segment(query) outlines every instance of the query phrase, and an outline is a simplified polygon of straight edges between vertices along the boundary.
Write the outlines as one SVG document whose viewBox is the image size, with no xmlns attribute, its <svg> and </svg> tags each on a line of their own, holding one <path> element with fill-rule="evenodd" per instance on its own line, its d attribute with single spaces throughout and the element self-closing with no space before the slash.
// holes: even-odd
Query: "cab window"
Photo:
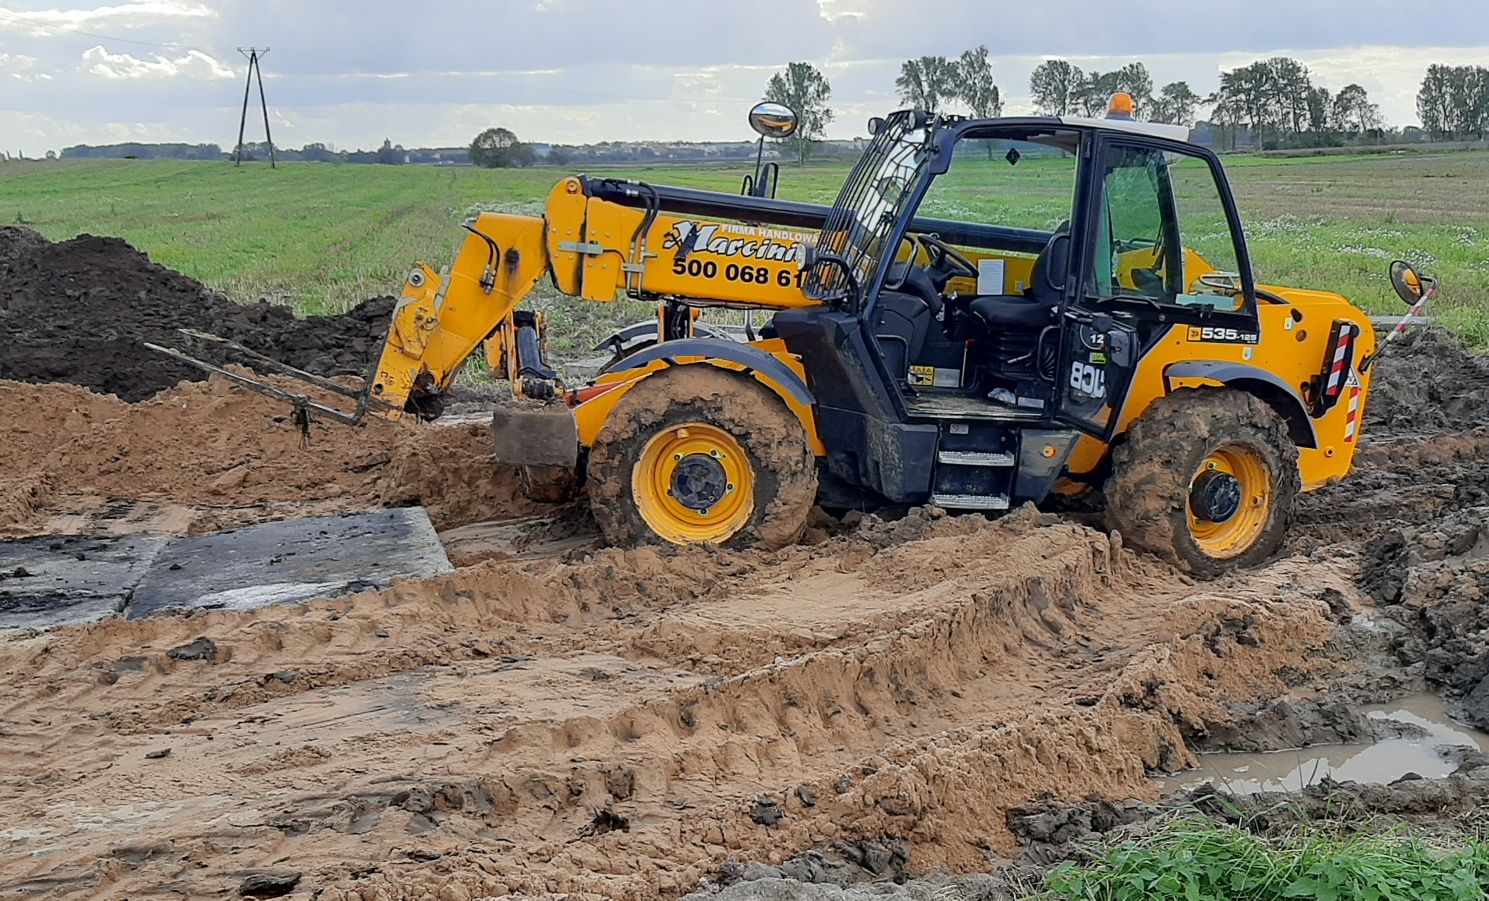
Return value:
<svg viewBox="0 0 1489 901">
<path fill-rule="evenodd" d="M 1096 299 L 1142 299 L 1163 305 L 1210 306 L 1218 310 L 1239 310 L 1244 302 L 1240 280 L 1236 236 L 1231 232 L 1218 182 L 1207 161 L 1203 157 L 1145 147 L 1114 144 L 1108 147 L 1101 172 L 1102 203 L 1098 206 L 1091 286 Z"/>
<path fill-rule="evenodd" d="M 1043 135 L 1034 139 L 990 138 L 964 138 L 955 143 L 949 169 L 933 181 L 917 211 L 918 216 L 1053 233 L 1070 222 L 1077 167 L 1074 135 Z"/>
<path fill-rule="evenodd" d="M 1073 211 L 1079 165 L 1080 134 L 1070 131 L 1038 129 L 1002 130 L 961 137 L 953 147 L 948 168 L 931 182 L 915 215 L 924 228 L 940 228 L 977 270 L 976 278 L 952 278 L 946 285 L 953 292 L 988 296 L 1023 295 L 1033 289 L 1040 259 L 1056 235 L 1068 234 Z"/>
</svg>

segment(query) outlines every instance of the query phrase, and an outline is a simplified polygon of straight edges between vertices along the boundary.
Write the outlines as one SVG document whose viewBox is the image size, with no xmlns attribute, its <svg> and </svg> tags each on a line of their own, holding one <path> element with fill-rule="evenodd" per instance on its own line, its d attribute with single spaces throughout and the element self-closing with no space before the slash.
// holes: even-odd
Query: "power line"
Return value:
<svg viewBox="0 0 1489 901">
<path fill-rule="evenodd" d="M 59 23 L 40 22 L 17 15 L 9 11 L 0 9 L 0 21 L 7 21 L 20 27 L 42 31 L 71 33 L 100 40 L 137 46 L 181 50 L 193 50 L 206 53 L 207 49 L 174 41 L 165 43 L 118 37 L 67 26 Z"/>
</svg>

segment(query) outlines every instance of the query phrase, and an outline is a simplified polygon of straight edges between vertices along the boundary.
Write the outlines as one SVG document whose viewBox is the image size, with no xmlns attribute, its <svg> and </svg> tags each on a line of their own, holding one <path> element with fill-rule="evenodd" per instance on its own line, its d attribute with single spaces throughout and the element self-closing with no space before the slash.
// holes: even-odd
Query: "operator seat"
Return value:
<svg viewBox="0 0 1489 901">
<path fill-rule="evenodd" d="M 1038 330 L 1051 323 L 1063 294 L 1051 284 L 1050 272 L 1065 274 L 1068 269 L 1070 241 L 1069 225 L 1066 221 L 1051 237 L 1034 263 L 1029 290 L 1024 295 L 989 295 L 978 297 L 969 304 L 969 309 L 984 325 L 991 334 L 996 336 L 1011 330 Z"/>
<path fill-rule="evenodd" d="M 903 381 L 909 368 L 920 355 L 935 317 L 940 315 L 944 302 L 932 279 L 923 268 L 908 261 L 894 263 L 887 276 L 886 284 L 896 286 L 881 291 L 877 300 L 877 313 L 874 323 L 874 333 L 886 367 L 896 381 Z"/>
<path fill-rule="evenodd" d="M 1068 273 L 1070 240 L 1069 225 L 1067 221 L 1052 235 L 1033 266 L 1029 290 L 1023 295 L 994 295 L 978 297 L 969 303 L 969 310 L 985 332 L 978 344 L 987 351 L 982 358 L 1006 375 L 1022 375 L 1034 371 L 1052 371 L 1053 362 L 1049 357 L 1050 347 L 1041 348 L 1044 331 L 1054 324 L 1063 293 L 1051 283 L 1051 273 Z"/>
</svg>

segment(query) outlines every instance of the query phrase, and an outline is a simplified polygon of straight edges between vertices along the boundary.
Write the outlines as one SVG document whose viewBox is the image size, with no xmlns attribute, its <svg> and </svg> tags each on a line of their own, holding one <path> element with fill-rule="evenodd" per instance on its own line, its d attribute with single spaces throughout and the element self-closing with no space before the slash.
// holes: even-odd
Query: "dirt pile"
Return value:
<svg viewBox="0 0 1489 901">
<path fill-rule="evenodd" d="M 0 284 L 4 283 L 9 267 L 18 259 L 49 244 L 46 238 L 32 229 L 22 226 L 0 226 Z"/>
<path fill-rule="evenodd" d="M 1413 327 L 1383 353 L 1375 372 L 1364 431 L 1366 436 L 1384 437 L 1477 428 L 1485 424 L 1485 411 L 1489 409 L 1489 356 L 1469 354 L 1455 335 L 1445 329 L 1430 327 Z"/>
<path fill-rule="evenodd" d="M 0 421 L 7 422 L 7 462 L 0 474 L 0 535 L 41 532 L 138 527 L 142 523 L 109 523 L 110 515 L 155 515 L 157 530 L 198 532 L 278 518 L 422 502 L 437 525 L 448 526 L 525 510 L 515 472 L 498 466 L 491 457 L 489 427 L 478 423 L 427 424 L 373 419 L 360 429 L 313 421 L 308 439 L 297 432 L 284 405 L 216 378 L 208 383 L 189 382 L 161 393 L 149 401 L 133 404 L 68 385 L 35 385 L 0 381 Z"/>
<path fill-rule="evenodd" d="M 155 263 L 120 239 L 85 235 L 53 245 L 28 230 L 0 234 L 0 337 L 7 349 L 0 361 L 0 379 L 34 382 L 67 382 L 114 394 L 127 401 L 142 400 L 185 379 L 204 379 L 206 374 L 146 349 L 142 341 L 180 347 L 184 339 L 175 329 L 187 328 L 220 335 L 297 367 L 325 375 L 365 375 L 380 347 L 394 301 L 390 298 L 372 298 L 344 315 L 296 319 L 289 308 L 264 302 L 240 305 L 210 290 L 192 278 Z"/>
</svg>

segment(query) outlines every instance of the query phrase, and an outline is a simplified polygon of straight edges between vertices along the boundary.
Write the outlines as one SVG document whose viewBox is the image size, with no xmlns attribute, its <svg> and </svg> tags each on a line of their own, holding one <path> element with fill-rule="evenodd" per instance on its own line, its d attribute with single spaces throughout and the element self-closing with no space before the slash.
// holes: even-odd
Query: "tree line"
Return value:
<svg viewBox="0 0 1489 901">
<path fill-rule="evenodd" d="M 1451 66 L 1435 64 L 1428 68 L 1416 99 L 1418 114 L 1424 130 L 1434 139 L 1482 139 L 1489 130 L 1489 70 L 1481 66 Z"/>
<path fill-rule="evenodd" d="M 1112 95 L 1122 91 L 1133 97 L 1135 118 L 1195 128 L 1202 110 L 1209 110 L 1208 130 L 1212 140 L 1235 149 L 1243 142 L 1265 148 L 1336 146 L 1351 142 L 1380 142 L 1388 135 L 1379 108 L 1360 84 L 1348 84 L 1336 94 L 1315 83 L 1307 67 L 1293 58 L 1275 57 L 1223 72 L 1216 90 L 1203 96 L 1183 79 L 1157 86 L 1144 62 L 1134 61 L 1108 71 L 1087 71 L 1065 59 L 1048 59 L 1030 74 L 1029 95 L 1041 115 L 1097 117 L 1104 115 Z M 1002 115 L 1002 92 L 995 81 L 987 47 L 980 45 L 956 57 L 925 56 L 904 60 L 894 84 L 900 103 L 934 112 L 964 112 L 980 118 Z M 1431 92 L 1430 109 L 1442 113 L 1423 112 L 1423 122 L 1434 135 L 1444 134 L 1482 134 L 1489 126 L 1489 70 L 1432 68 L 1427 81 L 1445 85 Z M 807 62 L 793 62 L 769 79 L 762 99 L 785 103 L 802 117 L 797 134 L 788 140 L 792 154 L 802 163 L 835 115 L 830 106 L 831 84 L 823 73 Z"/>
<path fill-rule="evenodd" d="M 1314 84 L 1307 66 L 1288 57 L 1275 57 L 1222 73 L 1219 88 L 1205 100 L 1211 108 L 1210 122 L 1234 150 L 1243 127 L 1262 148 L 1337 146 L 1351 141 L 1380 143 L 1384 136 L 1384 122 L 1377 105 L 1370 100 L 1367 90 L 1358 84 L 1348 84 L 1334 95 L 1325 87 Z"/>
</svg>

